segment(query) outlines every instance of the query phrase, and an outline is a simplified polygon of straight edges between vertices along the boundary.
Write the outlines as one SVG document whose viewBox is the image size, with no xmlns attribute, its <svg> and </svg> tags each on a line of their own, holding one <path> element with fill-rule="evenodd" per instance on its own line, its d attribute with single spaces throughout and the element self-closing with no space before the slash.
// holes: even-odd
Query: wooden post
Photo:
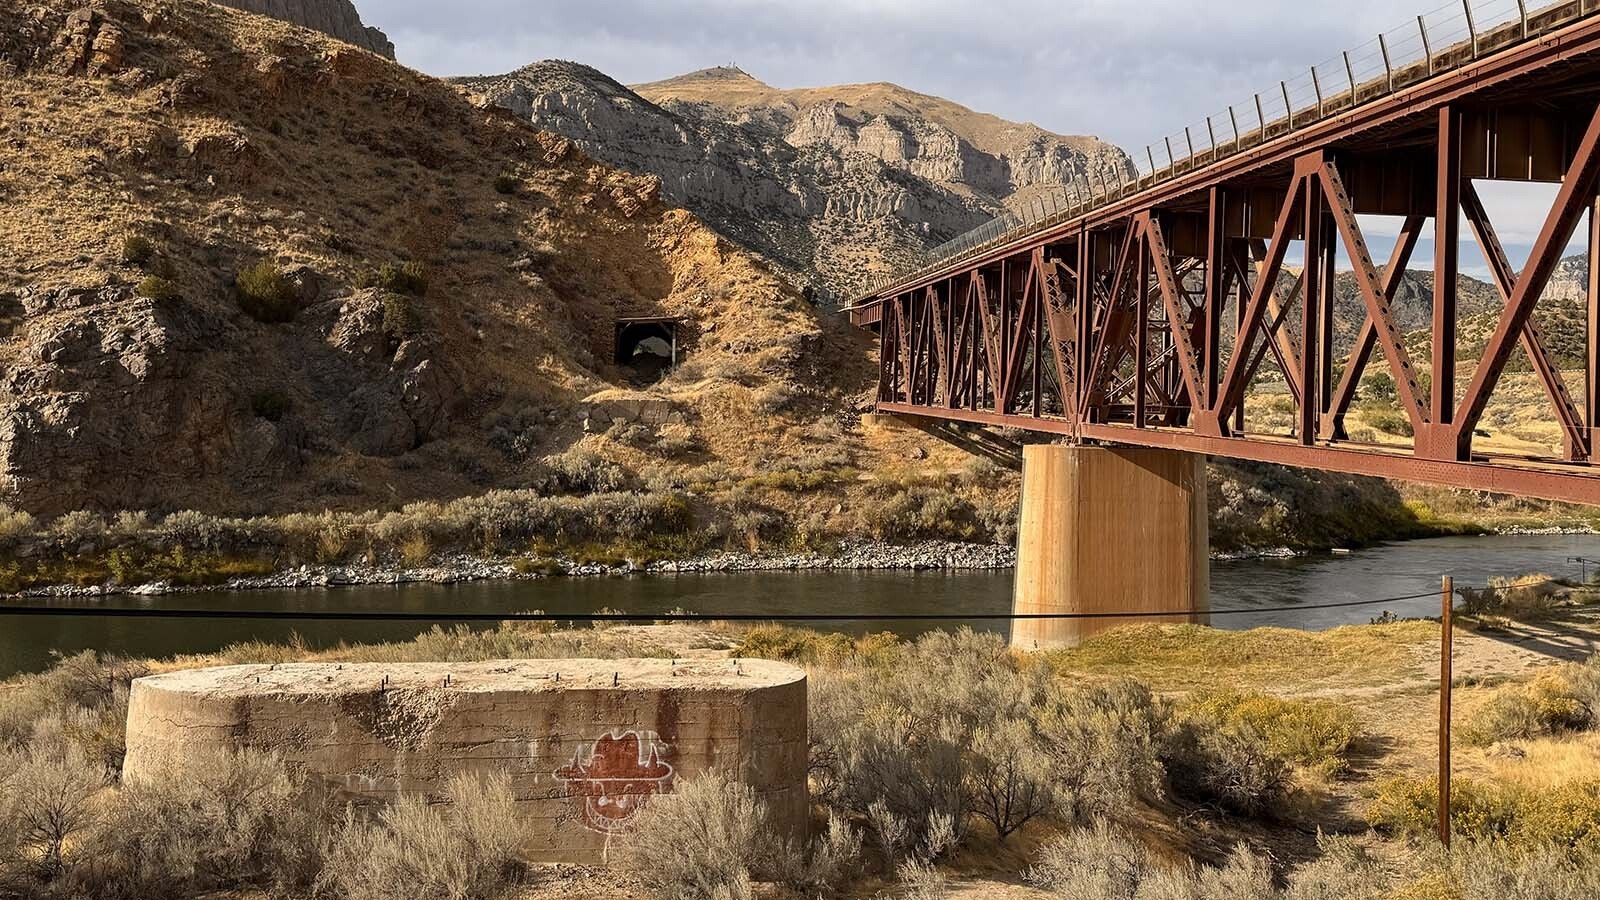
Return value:
<svg viewBox="0 0 1600 900">
<path fill-rule="evenodd" d="M 1439 761 L 1439 797 L 1438 801 L 1439 837 L 1443 846 L 1448 849 L 1451 841 L 1450 809 L 1451 759 L 1451 716 L 1453 625 L 1453 578 L 1444 575 L 1442 583 L 1440 718 L 1439 725 L 1440 754 Z"/>
</svg>

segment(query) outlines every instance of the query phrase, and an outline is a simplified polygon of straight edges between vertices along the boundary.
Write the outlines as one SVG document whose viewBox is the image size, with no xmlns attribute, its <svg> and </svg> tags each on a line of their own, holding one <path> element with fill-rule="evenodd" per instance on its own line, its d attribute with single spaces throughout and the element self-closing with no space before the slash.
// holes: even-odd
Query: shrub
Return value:
<svg viewBox="0 0 1600 900">
<path fill-rule="evenodd" d="M 501 773 L 489 776 L 459 775 L 452 779 L 446 791 L 448 802 L 432 806 L 419 794 L 403 794 L 368 821 L 351 809 L 326 850 L 317 883 L 318 893 L 326 891 L 345 900 L 482 900 L 503 896 L 522 879 L 524 868 L 518 853 L 529 837 L 526 823 L 518 816 L 508 778 Z"/>
<path fill-rule="evenodd" d="M 966 789 L 971 799 L 970 806 L 978 816 L 991 824 L 1002 841 L 1034 818 L 1048 814 L 1055 808 L 1057 784 L 1051 756 L 1035 730 L 1024 720 L 1006 720 L 981 727 L 975 732 L 970 750 L 974 760 L 966 771 Z"/>
<path fill-rule="evenodd" d="M 70 861 L 65 853 L 68 846 L 94 823 L 94 796 L 104 789 L 109 778 L 105 769 L 93 763 L 79 748 L 62 738 L 59 727 L 42 729 L 24 749 L 0 758 L 0 772 L 6 773 L 4 784 L 4 807 L 13 845 L 27 848 L 22 859 L 0 860 L 5 868 L 32 870 L 28 874 L 47 882 L 65 875 Z"/>
<path fill-rule="evenodd" d="M 1383 781 L 1366 813 L 1367 823 L 1387 833 L 1416 837 L 1435 833 L 1438 828 L 1438 778 L 1426 779 L 1398 777 Z M 1453 833 L 1472 839 L 1501 838 L 1509 829 L 1514 813 L 1504 797 L 1469 780 L 1457 778 L 1451 781 L 1451 828 Z"/>
<path fill-rule="evenodd" d="M 141 280 L 136 287 L 136 294 L 140 297 L 157 301 L 169 301 L 176 298 L 179 294 L 177 286 L 170 280 L 157 275 L 150 275 Z"/>
<path fill-rule="evenodd" d="M 1267 738 L 1255 727 L 1245 723 L 1226 723 L 1214 717 L 1190 713 L 1182 722 L 1164 757 L 1174 789 L 1183 795 L 1214 802 L 1241 815 L 1260 816 L 1275 811 L 1289 795 L 1290 771 L 1287 762 L 1270 750 Z"/>
<path fill-rule="evenodd" d="M 123 264 L 141 266 L 153 259 L 155 252 L 155 246 L 151 240 L 141 235 L 133 234 L 124 237 L 120 252 L 120 259 Z"/>
<path fill-rule="evenodd" d="M 398 265 L 391 263 L 384 263 L 377 270 L 368 272 L 357 278 L 356 286 L 360 288 L 379 288 L 387 292 L 416 297 L 426 295 L 429 285 L 426 268 L 422 263 L 415 261 L 407 261 Z"/>
<path fill-rule="evenodd" d="M 413 299 L 400 293 L 388 292 L 383 296 L 383 331 L 394 340 L 399 341 L 423 331 L 425 325 L 421 311 L 417 308 Z"/>
<path fill-rule="evenodd" d="M 628 473 L 620 466 L 602 457 L 594 451 L 575 447 L 563 453 L 544 457 L 543 462 L 548 474 L 546 486 L 550 490 L 566 493 L 598 493 L 618 491 L 625 487 L 629 479 Z"/>
<path fill-rule="evenodd" d="M 766 821 L 766 809 L 749 787 L 714 772 L 690 781 L 679 781 L 672 794 L 656 797 L 639 811 L 623 846 L 622 865 L 652 888 L 663 900 L 748 900 L 755 880 L 773 871 L 779 848 Z"/>
<path fill-rule="evenodd" d="M 1166 774 L 1160 757 L 1170 728 L 1168 708 L 1145 686 L 1127 678 L 1112 682 L 1053 691 L 1035 716 L 1036 725 L 1055 758 L 1056 800 L 1058 813 L 1071 821 L 1082 822 L 1108 814 L 1134 797 L 1157 798 Z"/>
<path fill-rule="evenodd" d="M 291 321 L 297 313 L 294 288 L 275 263 L 269 259 L 264 259 L 240 272 L 235 278 L 235 292 L 237 300 L 244 312 L 252 318 L 265 323 L 279 323 Z"/>
<path fill-rule="evenodd" d="M 281 420 L 288 412 L 291 406 L 291 400 L 286 394 L 276 390 L 267 390 L 252 395 L 250 403 L 251 412 L 256 418 L 275 423 Z"/>
<path fill-rule="evenodd" d="M 1347 707 L 1331 701 L 1283 699 L 1262 694 L 1251 694 L 1224 690 L 1202 694 L 1187 704 L 1190 710 L 1221 722 L 1224 727 L 1248 727 L 1263 735 L 1270 752 L 1295 763 L 1331 775 L 1348 770 L 1350 752 L 1359 732 L 1355 716 Z"/>
<path fill-rule="evenodd" d="M 107 814 L 84 843 L 83 854 L 88 861 L 81 871 L 83 884 L 93 886 L 97 898 L 137 900 L 191 896 L 212 891 L 260 888 L 280 893 L 310 886 L 319 863 L 319 844 L 326 817 L 299 778 L 291 776 L 280 759 L 271 754 L 245 750 L 236 754 L 218 753 L 204 765 L 158 769 L 123 787 Z"/>
<path fill-rule="evenodd" d="M 722 773 L 712 772 L 690 781 L 679 781 L 672 793 L 658 796 L 640 810 L 622 846 L 621 864 L 650 886 L 662 900 L 703 900 L 750 897 L 754 881 L 777 881 L 809 897 L 831 894 L 860 855 L 861 835 L 841 817 L 831 814 L 827 831 L 806 852 L 769 828 L 769 811 L 749 786 L 731 780 Z"/>
<path fill-rule="evenodd" d="M 1363 415 L 1367 423 L 1378 431 L 1402 437 L 1413 437 L 1414 428 L 1408 415 L 1403 411 L 1386 406 L 1370 405 L 1362 408 Z"/>
<path fill-rule="evenodd" d="M 1062 900 L 1131 900 L 1147 898 L 1169 898 L 1183 900 L 1273 900 L 1281 896 L 1274 886 L 1269 861 L 1239 844 L 1220 868 L 1190 866 L 1171 870 L 1157 863 L 1147 849 L 1124 830 L 1102 823 L 1068 832 L 1042 848 L 1037 861 L 1027 874 L 1027 880 Z"/>
<path fill-rule="evenodd" d="M 1487 745 L 1498 741 L 1531 739 L 1536 737 L 1590 729 L 1597 724 L 1596 714 L 1600 709 L 1600 664 L 1592 660 L 1586 664 L 1563 664 L 1544 671 L 1527 684 L 1505 686 L 1498 689 L 1466 719 L 1461 730 L 1463 740 L 1472 745 Z"/>
<path fill-rule="evenodd" d="M 494 189 L 497 193 L 504 195 L 510 195 L 515 193 L 520 182 L 514 173 L 504 172 L 496 176 L 493 183 Z"/>
</svg>

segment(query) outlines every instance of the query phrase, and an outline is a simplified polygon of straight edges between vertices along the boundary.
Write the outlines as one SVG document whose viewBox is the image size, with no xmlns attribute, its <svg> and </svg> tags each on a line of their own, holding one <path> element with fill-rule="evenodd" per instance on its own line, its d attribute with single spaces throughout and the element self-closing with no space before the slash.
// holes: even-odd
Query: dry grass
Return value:
<svg viewBox="0 0 1600 900">
<path fill-rule="evenodd" d="M 1199 690 L 1225 683 L 1240 688 L 1303 691 L 1344 687 L 1368 687 L 1405 681 L 1413 673 L 1414 658 L 1411 651 L 1437 641 L 1438 625 L 1427 622 L 1405 622 L 1391 625 L 1338 627 L 1320 633 L 1270 627 L 1234 632 L 1190 625 L 1149 625 L 1120 629 L 1089 638 L 1078 648 L 1048 653 L 1047 660 L 1060 673 L 1137 677 L 1162 691 Z"/>
</svg>

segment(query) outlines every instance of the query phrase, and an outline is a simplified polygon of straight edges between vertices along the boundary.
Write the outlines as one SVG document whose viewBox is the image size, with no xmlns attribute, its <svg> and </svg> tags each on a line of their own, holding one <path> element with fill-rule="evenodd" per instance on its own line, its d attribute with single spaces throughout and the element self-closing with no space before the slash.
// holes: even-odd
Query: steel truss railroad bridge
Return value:
<svg viewBox="0 0 1600 900">
<path fill-rule="evenodd" d="M 1210 147 L 1119 185 L 1090 186 L 1078 206 L 985 240 L 870 291 L 852 304 L 852 321 L 878 332 L 882 354 L 877 409 L 886 413 L 1057 433 L 1076 440 L 1154 447 L 1600 505 L 1600 267 L 1590 266 L 1582 384 L 1569 388 L 1532 314 L 1576 228 L 1596 206 L 1600 169 L 1600 21 L 1594 0 L 1513 7 L 1513 16 L 1491 27 L 1474 21 L 1468 0 L 1467 36 L 1441 48 L 1421 26 L 1426 58 L 1397 65 L 1385 43 L 1382 75 L 1329 88 L 1317 79 L 1316 106 L 1296 108 L 1285 86 L 1278 120 L 1254 107 L 1259 126 L 1218 139 L 1209 121 Z M 1480 421 L 1518 346 L 1525 352 L 1563 434 L 1563 450 L 1538 457 L 1490 455 L 1473 448 Z M 1485 256 L 1505 305 L 1471 374 L 1458 383 L 1457 271 L 1463 221 Z M 1473 180 L 1559 183 L 1559 190 L 1523 270 L 1514 272 Z M 1390 304 L 1426 228 L 1434 229 L 1431 385 L 1425 389 Z M 1416 438 L 1410 448 L 1353 442 L 1344 424 L 1368 363 L 1390 373 Z M 1296 408 L 1291 435 L 1258 433 L 1245 428 L 1246 388 L 1269 361 L 1284 377 Z M 1365 320 L 1353 341 L 1335 332 L 1333 275 L 1342 247 L 1365 306 Z M 1373 260 L 1358 215 L 1394 216 L 1404 221 L 1393 254 L 1382 266 Z M 1591 259 L 1600 258 L 1600 214 L 1587 216 Z M 1297 273 L 1284 262 L 1297 242 L 1305 260 Z"/>
</svg>

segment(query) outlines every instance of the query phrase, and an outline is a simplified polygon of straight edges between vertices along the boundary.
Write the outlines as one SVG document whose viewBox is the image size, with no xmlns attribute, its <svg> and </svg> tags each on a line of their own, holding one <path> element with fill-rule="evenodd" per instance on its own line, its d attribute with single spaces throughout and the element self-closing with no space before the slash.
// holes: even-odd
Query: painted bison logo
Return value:
<svg viewBox="0 0 1600 900">
<path fill-rule="evenodd" d="M 669 749 L 654 733 L 622 732 L 613 731 L 576 752 L 572 762 L 552 774 L 565 785 L 567 796 L 581 801 L 584 827 L 600 833 L 610 834 L 622 831 L 653 795 L 670 792 L 674 776 L 674 768 L 660 759 Z"/>
</svg>

